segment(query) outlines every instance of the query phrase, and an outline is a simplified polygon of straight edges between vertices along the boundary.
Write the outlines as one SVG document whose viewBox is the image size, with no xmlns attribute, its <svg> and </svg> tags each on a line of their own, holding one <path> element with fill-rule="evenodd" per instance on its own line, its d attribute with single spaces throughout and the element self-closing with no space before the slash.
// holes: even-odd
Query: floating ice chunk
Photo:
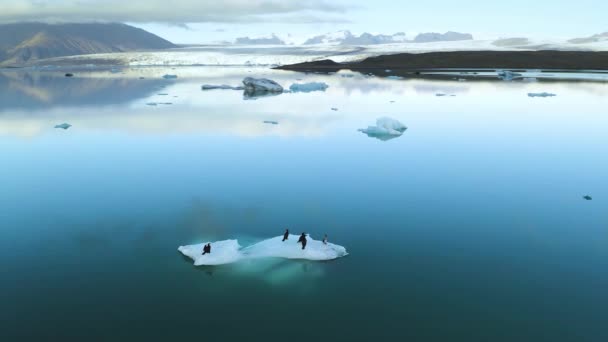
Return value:
<svg viewBox="0 0 608 342">
<path fill-rule="evenodd" d="M 305 93 L 317 91 L 324 91 L 329 87 L 326 83 L 320 82 L 312 82 L 308 83 L 304 83 L 300 84 L 296 83 L 290 86 L 290 90 L 293 92 L 305 92 Z"/>
<path fill-rule="evenodd" d="M 162 76 L 165 79 L 177 79 L 178 77 L 177 75 L 167 74 L 166 74 Z"/>
<path fill-rule="evenodd" d="M 267 121 L 263 121 L 263 123 L 267 124 L 278 125 L 278 122 L 277 121 L 265 120 Z"/>
<path fill-rule="evenodd" d="M 386 73 L 390 73 L 393 71 L 389 69 L 386 69 L 385 71 Z"/>
<path fill-rule="evenodd" d="M 64 124 L 59 124 L 54 126 L 54 128 L 62 129 L 66 130 L 72 126 L 73 125 L 66 123 L 62 123 Z"/>
<path fill-rule="evenodd" d="M 203 255 L 203 248 L 207 243 L 185 246 L 180 246 L 178 249 L 182 254 L 192 259 L 195 266 L 208 265 L 219 265 L 233 263 L 238 261 L 241 259 L 242 255 L 240 251 L 241 246 L 239 245 L 237 240 L 225 240 L 223 241 L 211 242 L 211 253 Z"/>
<path fill-rule="evenodd" d="M 230 90 L 244 90 L 244 87 L 240 86 L 219 85 L 214 85 L 204 84 L 206 85 L 202 85 L 201 89 L 204 90 L 213 90 L 217 89 Z"/>
<path fill-rule="evenodd" d="M 468 80 L 463 78 L 461 78 L 456 79 L 460 82 L 465 82 Z"/>
<path fill-rule="evenodd" d="M 558 96 L 555 94 L 544 92 L 540 93 L 528 93 L 528 97 L 553 97 Z"/>
<path fill-rule="evenodd" d="M 211 253 L 202 256 L 203 248 L 206 243 L 184 246 L 180 246 L 178 249 L 182 254 L 192 259 L 195 266 L 228 264 L 248 259 L 271 258 L 301 259 L 317 261 L 331 260 L 346 256 L 348 253 L 344 247 L 330 243 L 324 244 L 307 236 L 307 244 L 305 249 L 301 249 L 301 244 L 298 243 L 299 235 L 290 235 L 288 240 L 282 241 L 282 236 L 271 238 L 244 248 L 239 245 L 237 240 L 228 240 L 211 242 Z"/>
<path fill-rule="evenodd" d="M 245 248 L 242 251 L 243 256 L 250 258 L 265 258 L 270 257 L 292 259 L 302 259 L 318 261 L 336 259 L 347 255 L 348 253 L 344 247 L 330 243 L 324 244 L 320 241 L 312 239 L 310 236 L 307 236 L 307 244 L 305 249 L 301 249 L 301 244 L 298 243 L 299 235 L 290 235 L 288 240 L 282 241 L 282 236 L 271 238 Z"/>
<path fill-rule="evenodd" d="M 522 74 L 514 72 L 507 70 L 498 70 L 497 73 L 498 77 L 503 80 L 508 81 L 512 81 L 513 79 L 522 77 Z"/>
<path fill-rule="evenodd" d="M 243 81 L 245 87 L 245 91 L 249 93 L 283 93 L 283 87 L 274 81 L 267 79 L 262 78 L 258 79 L 250 77 L 246 77 Z"/>
<path fill-rule="evenodd" d="M 404 78 L 400 76 L 396 76 L 393 75 L 389 76 L 388 75 L 387 79 L 398 80 L 403 80 Z"/>
<path fill-rule="evenodd" d="M 372 137 L 382 140 L 389 140 L 401 136 L 407 129 L 407 127 L 397 120 L 387 117 L 383 117 L 376 120 L 376 126 L 370 126 L 365 129 L 359 129 L 359 131 Z"/>
</svg>

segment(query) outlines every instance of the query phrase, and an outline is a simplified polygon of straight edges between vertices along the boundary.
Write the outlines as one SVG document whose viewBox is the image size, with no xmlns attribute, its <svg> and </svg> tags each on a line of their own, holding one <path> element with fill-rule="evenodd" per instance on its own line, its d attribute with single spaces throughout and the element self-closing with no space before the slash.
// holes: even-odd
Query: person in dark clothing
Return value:
<svg viewBox="0 0 608 342">
<path fill-rule="evenodd" d="M 298 243 L 302 243 L 302 249 L 304 250 L 306 246 L 307 242 L 306 235 L 305 233 L 302 233 L 298 241 Z"/>
<path fill-rule="evenodd" d="M 323 242 L 323 244 L 327 245 L 328 239 L 328 237 L 326 233 L 325 235 L 322 242 Z"/>
<path fill-rule="evenodd" d="M 211 247 L 210 243 L 204 246 L 202 255 L 209 254 L 211 253 Z"/>
<path fill-rule="evenodd" d="M 289 236 L 289 231 L 290 230 L 286 229 L 283 237 L 283 241 L 282 239 L 283 242 L 287 240 Z"/>
</svg>

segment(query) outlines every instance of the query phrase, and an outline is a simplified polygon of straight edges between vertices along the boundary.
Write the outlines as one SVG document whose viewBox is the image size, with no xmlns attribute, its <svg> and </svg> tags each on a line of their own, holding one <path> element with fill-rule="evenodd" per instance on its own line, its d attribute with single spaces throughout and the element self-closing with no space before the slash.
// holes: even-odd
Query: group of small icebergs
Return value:
<svg viewBox="0 0 608 342">
<path fill-rule="evenodd" d="M 183 255 L 193 260 L 195 266 L 216 265 L 229 264 L 245 260 L 268 258 L 301 259 L 301 260 L 324 261 L 333 260 L 348 255 L 345 247 L 330 243 L 325 244 L 321 241 L 315 240 L 308 235 L 306 249 L 302 249 L 298 243 L 299 235 L 290 235 L 286 241 L 282 241 L 284 236 L 280 236 L 265 240 L 246 247 L 242 247 L 237 240 L 227 240 L 190 245 L 180 246 L 178 249 Z M 207 243 L 211 243 L 213 247 L 212 252 L 207 254 L 203 255 L 203 248 Z"/>
<path fill-rule="evenodd" d="M 387 117 L 383 117 L 376 120 L 376 126 L 369 126 L 364 129 L 359 129 L 359 131 L 371 137 L 384 141 L 390 140 L 401 136 L 407 129 L 407 127 L 399 121 L 395 119 Z"/>
<path fill-rule="evenodd" d="M 294 93 L 301 92 L 306 93 L 318 91 L 325 91 L 329 86 L 325 83 L 320 82 L 300 83 L 295 83 L 290 86 L 289 90 L 285 90 L 280 84 L 272 80 L 264 78 L 260 78 L 247 77 L 242 81 L 243 86 L 218 85 L 206 84 L 201 86 L 201 90 L 205 91 L 212 90 L 243 90 L 246 98 L 253 98 L 276 95 L 284 93 Z"/>
</svg>

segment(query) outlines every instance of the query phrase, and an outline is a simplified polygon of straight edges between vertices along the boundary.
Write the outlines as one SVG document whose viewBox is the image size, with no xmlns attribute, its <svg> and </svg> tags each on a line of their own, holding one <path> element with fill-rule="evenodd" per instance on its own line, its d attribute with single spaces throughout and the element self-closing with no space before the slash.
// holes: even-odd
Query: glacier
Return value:
<svg viewBox="0 0 608 342">
<path fill-rule="evenodd" d="M 267 239 L 244 248 L 240 246 L 237 240 L 227 240 L 190 245 L 180 246 L 178 249 L 183 255 L 193 260 L 195 266 L 231 264 L 240 261 L 245 260 L 267 258 L 300 259 L 301 260 L 322 261 L 333 260 L 348 255 L 345 247 L 330 243 L 325 244 L 321 241 L 315 240 L 307 234 L 307 248 L 303 250 L 298 242 L 299 235 L 291 234 L 289 239 L 283 242 L 283 236 L 278 236 L 273 238 Z M 203 246 L 208 243 L 211 243 L 211 254 L 202 255 Z"/>
<path fill-rule="evenodd" d="M 397 120 L 387 117 L 383 117 L 376 120 L 376 126 L 370 126 L 365 129 L 359 129 L 360 132 L 366 134 L 370 137 L 376 138 L 382 140 L 389 140 L 400 136 L 407 130 L 406 126 Z"/>
</svg>

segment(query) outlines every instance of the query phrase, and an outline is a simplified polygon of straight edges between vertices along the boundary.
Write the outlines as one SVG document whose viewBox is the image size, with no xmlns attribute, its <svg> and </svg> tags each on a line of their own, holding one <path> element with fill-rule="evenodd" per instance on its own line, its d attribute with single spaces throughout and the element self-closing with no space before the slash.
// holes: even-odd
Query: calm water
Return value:
<svg viewBox="0 0 608 342">
<path fill-rule="evenodd" d="M 257 341 L 607 341 L 608 333 L 608 82 L 471 82 L 353 78 L 237 68 L 179 68 L 175 70 L 144 68 L 120 71 L 77 71 L 74 79 L 52 71 L 8 71 L 0 73 L 0 304 L 0 341 L 40 340 L 69 341 L 138 341 L 190 339 L 218 341 L 252 340 Z M 280 235 L 285 227 L 320 238 L 324 234 L 348 249 L 350 256 L 331 262 L 268 260 L 215 267 L 196 267 L 176 251 L 179 245 L 237 237 L 242 244 Z M 300 79 L 329 83 L 328 91 L 245 99 L 240 91 L 200 91 L 201 84 L 238 84 L 244 76 L 267 76 L 286 86 Z M 383 116 L 394 117 L 410 127 L 402 137 L 383 142 L 356 132 Z M 527 92 L 556 92 L 555 98 L 527 98 Z M 52 128 L 65 121 L 74 126 L 66 131 Z M 162 80 L 164 73 L 178 74 L 178 80 Z M 279 121 L 279 125 L 262 124 L 265 119 Z M 172 105 L 145 105 L 151 102 L 168 102 Z M 440 91 L 456 97 L 435 97 Z"/>
</svg>

